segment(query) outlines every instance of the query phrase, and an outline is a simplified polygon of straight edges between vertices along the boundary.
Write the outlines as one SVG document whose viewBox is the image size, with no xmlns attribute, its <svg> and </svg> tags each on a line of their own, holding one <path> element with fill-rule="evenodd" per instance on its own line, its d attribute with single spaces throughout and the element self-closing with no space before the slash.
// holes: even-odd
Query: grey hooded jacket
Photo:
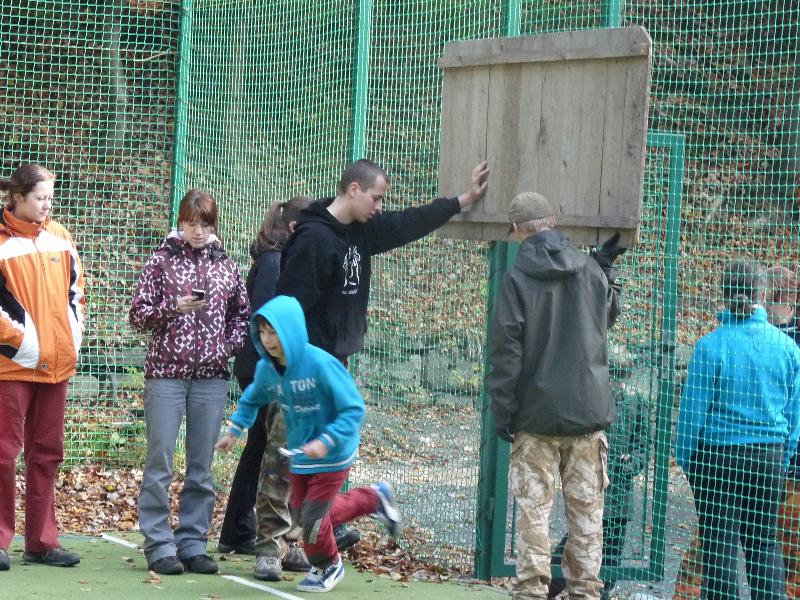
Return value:
<svg viewBox="0 0 800 600">
<path fill-rule="evenodd" d="M 528 237 L 521 245 L 513 265 L 504 278 L 494 315 L 489 340 L 490 369 L 487 385 L 497 426 L 507 427 L 511 433 L 520 431 L 551 436 L 581 435 L 606 429 L 615 418 L 615 406 L 610 396 L 607 351 L 607 329 L 613 322 L 619 309 L 618 289 L 610 287 L 601 267 L 556 230 L 547 230 Z"/>
</svg>

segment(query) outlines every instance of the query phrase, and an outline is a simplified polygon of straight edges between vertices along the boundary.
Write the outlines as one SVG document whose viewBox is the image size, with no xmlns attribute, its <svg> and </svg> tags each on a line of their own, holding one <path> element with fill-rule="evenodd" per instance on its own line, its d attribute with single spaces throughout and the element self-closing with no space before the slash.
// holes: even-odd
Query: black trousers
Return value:
<svg viewBox="0 0 800 600">
<path fill-rule="evenodd" d="M 246 443 L 240 458 L 232 483 L 219 540 L 220 544 L 235 545 L 254 541 L 256 537 L 256 522 L 254 512 L 261 464 L 267 442 L 265 421 L 266 407 L 259 410 L 254 425 L 248 432 Z M 237 378 L 242 391 L 252 382 L 253 378 Z"/>
<path fill-rule="evenodd" d="M 701 445 L 695 453 L 687 476 L 693 493 L 698 520 L 703 559 L 703 590 L 706 600 L 737 600 L 742 597 L 738 582 L 738 549 L 741 542 L 746 564 L 746 570 L 752 600 L 781 600 L 785 598 L 785 574 L 781 550 L 776 539 L 779 506 L 783 499 L 784 487 L 783 444 L 771 444 L 724 446 Z"/>
</svg>

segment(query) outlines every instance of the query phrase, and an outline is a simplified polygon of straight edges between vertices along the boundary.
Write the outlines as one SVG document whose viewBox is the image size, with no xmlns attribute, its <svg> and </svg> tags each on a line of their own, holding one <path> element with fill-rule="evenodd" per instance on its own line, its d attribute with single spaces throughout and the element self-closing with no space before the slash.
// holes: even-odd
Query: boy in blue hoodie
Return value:
<svg viewBox="0 0 800 600">
<path fill-rule="evenodd" d="M 344 568 L 333 533 L 333 527 L 367 514 L 384 523 L 393 537 L 401 533 L 401 521 L 391 486 L 384 481 L 369 487 L 356 488 L 344 493 L 338 493 L 356 458 L 365 411 L 365 404 L 350 374 L 335 357 L 309 343 L 304 314 L 296 299 L 286 296 L 278 296 L 257 310 L 250 325 L 252 339 L 261 358 L 257 364 L 253 383 L 242 394 L 237 409 L 231 418 L 229 431 L 215 446 L 224 453 L 232 448 L 244 431 L 253 425 L 258 410 L 273 401 L 280 402 L 286 423 L 288 448 L 299 452 L 292 458 L 290 511 L 294 520 L 302 528 L 305 551 L 312 568 L 296 589 L 308 592 L 328 592 L 344 577 Z"/>
</svg>

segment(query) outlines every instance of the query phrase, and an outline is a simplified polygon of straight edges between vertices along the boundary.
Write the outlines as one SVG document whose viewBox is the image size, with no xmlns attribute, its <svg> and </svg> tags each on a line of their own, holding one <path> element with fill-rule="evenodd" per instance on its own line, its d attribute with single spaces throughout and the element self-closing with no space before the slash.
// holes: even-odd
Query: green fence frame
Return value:
<svg viewBox="0 0 800 600">
<path fill-rule="evenodd" d="M 684 170 L 684 135 L 651 131 L 647 138 L 648 147 L 665 149 L 668 153 L 667 211 L 664 265 L 664 287 L 662 301 L 661 339 L 657 409 L 654 448 L 654 482 L 652 504 L 652 530 L 647 567 L 624 567 L 614 570 L 617 580 L 660 581 L 664 573 L 666 524 L 669 480 L 668 472 L 672 432 L 672 401 L 674 394 L 675 349 L 678 305 L 678 271 L 681 217 L 681 204 Z M 478 485 L 475 572 L 480 579 L 514 576 L 516 564 L 505 559 L 509 496 L 508 485 L 510 445 L 496 436 L 491 401 L 484 388 L 481 395 L 482 435 Z M 506 242 L 492 242 L 489 253 L 489 281 L 486 324 L 488 333 L 503 275 L 514 261 L 519 244 Z M 488 372 L 488 351 L 484 351 L 484 372 Z"/>
</svg>

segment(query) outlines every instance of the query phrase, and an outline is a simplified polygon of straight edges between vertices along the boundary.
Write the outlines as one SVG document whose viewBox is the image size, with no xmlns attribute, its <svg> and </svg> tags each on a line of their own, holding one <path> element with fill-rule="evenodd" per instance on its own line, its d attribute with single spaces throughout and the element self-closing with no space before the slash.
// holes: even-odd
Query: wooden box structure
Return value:
<svg viewBox="0 0 800 600">
<path fill-rule="evenodd" d="M 627 27 L 448 43 L 438 65 L 444 69 L 439 177 L 439 192 L 450 195 L 463 189 L 473 166 L 486 159 L 492 172 L 485 200 L 468 208 L 438 231 L 444 237 L 465 239 L 508 240 L 507 208 L 515 195 L 523 191 L 537 191 L 549 198 L 558 214 L 559 228 L 578 245 L 594 245 L 619 230 L 628 246 L 637 241 L 640 221 L 652 42 L 645 28 Z"/>
</svg>

